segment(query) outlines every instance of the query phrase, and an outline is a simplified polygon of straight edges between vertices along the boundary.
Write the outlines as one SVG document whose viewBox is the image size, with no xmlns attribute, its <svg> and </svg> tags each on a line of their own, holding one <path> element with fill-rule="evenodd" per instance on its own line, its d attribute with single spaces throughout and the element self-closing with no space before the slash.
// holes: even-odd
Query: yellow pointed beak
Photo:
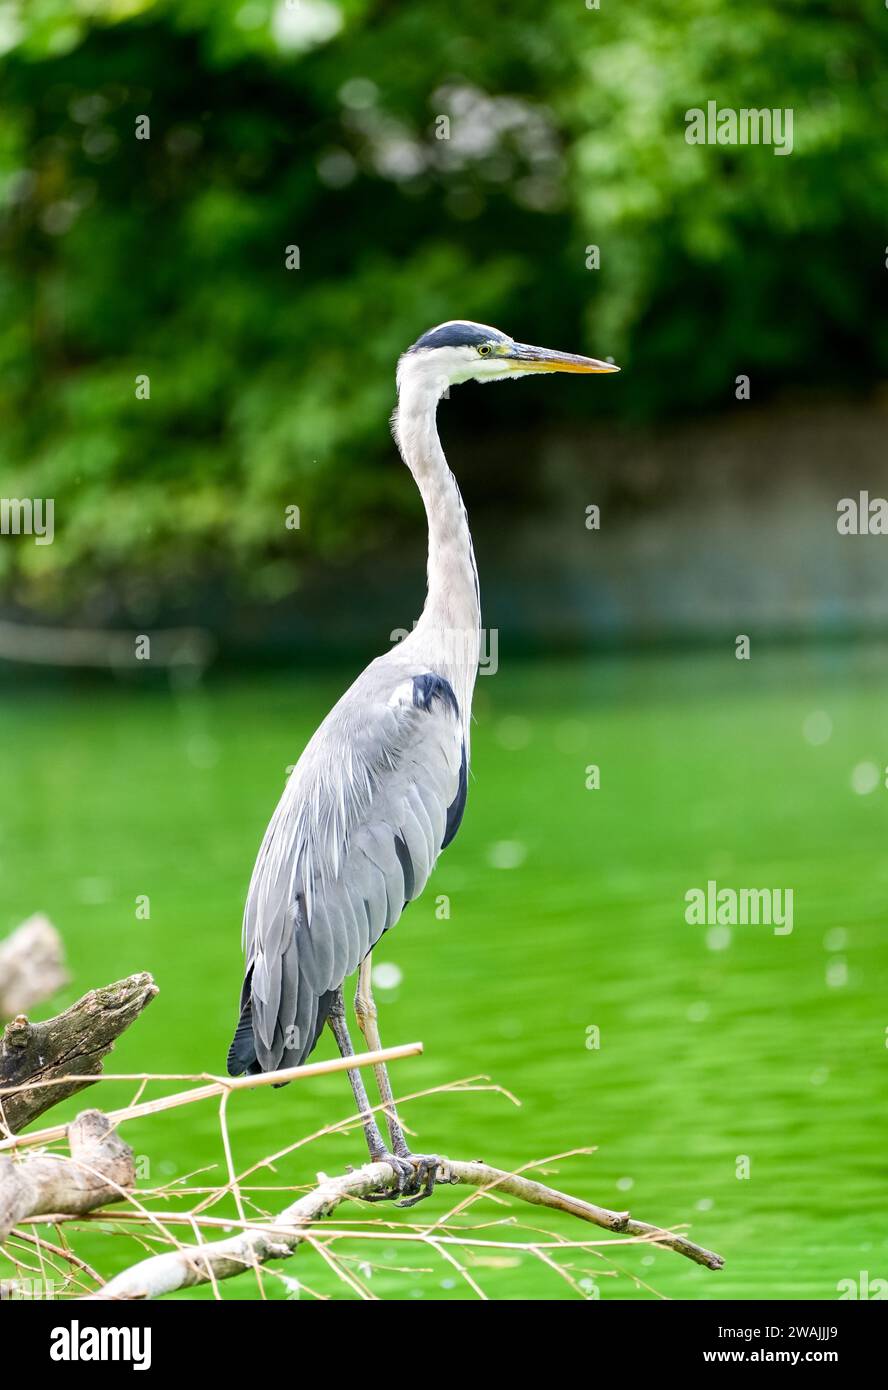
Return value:
<svg viewBox="0 0 888 1390">
<path fill-rule="evenodd" d="M 609 362 L 587 357 L 533 346 L 527 344 L 515 343 L 505 350 L 503 354 L 510 362 L 514 362 L 516 371 L 533 372 L 610 373 L 619 372 L 619 367 Z"/>
</svg>

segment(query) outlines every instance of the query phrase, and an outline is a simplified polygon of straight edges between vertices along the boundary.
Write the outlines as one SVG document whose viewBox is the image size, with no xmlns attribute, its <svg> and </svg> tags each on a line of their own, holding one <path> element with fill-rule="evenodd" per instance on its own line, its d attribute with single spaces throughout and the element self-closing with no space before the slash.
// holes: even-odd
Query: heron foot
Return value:
<svg viewBox="0 0 888 1390">
<path fill-rule="evenodd" d="M 371 1154 L 371 1160 L 375 1162 L 386 1163 L 392 1168 L 395 1176 L 395 1192 L 388 1189 L 381 1192 L 370 1193 L 365 1196 L 364 1200 L 371 1202 L 377 1202 L 390 1200 L 395 1196 L 402 1195 L 411 1190 L 415 1179 L 415 1172 L 412 1163 L 405 1157 L 398 1156 L 386 1149 L 382 1149 Z"/>
<path fill-rule="evenodd" d="M 411 1154 L 408 1159 L 414 1166 L 414 1181 L 412 1187 L 403 1194 L 403 1199 L 394 1204 L 401 1208 L 409 1208 L 432 1195 L 437 1181 L 439 1167 L 443 1167 L 440 1157 L 435 1155 L 421 1155 Z"/>
<path fill-rule="evenodd" d="M 365 1198 L 368 1202 L 391 1200 L 397 1197 L 403 1199 L 394 1201 L 399 1208 L 410 1208 L 433 1194 L 439 1168 L 444 1166 L 438 1156 L 407 1153 L 397 1155 L 386 1151 L 374 1157 L 374 1161 L 385 1162 L 391 1166 L 396 1176 L 396 1190 L 368 1194 Z"/>
</svg>

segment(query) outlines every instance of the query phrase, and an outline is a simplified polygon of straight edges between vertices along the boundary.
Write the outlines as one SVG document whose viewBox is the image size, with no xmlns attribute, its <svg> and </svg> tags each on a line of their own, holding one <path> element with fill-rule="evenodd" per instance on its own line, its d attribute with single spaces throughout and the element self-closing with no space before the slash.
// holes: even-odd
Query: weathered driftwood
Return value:
<svg viewBox="0 0 888 1390">
<path fill-rule="evenodd" d="M 312 1235 L 311 1224 L 331 1214 L 344 1200 L 363 1197 L 383 1189 L 394 1190 L 395 1176 L 389 1165 L 379 1161 L 337 1178 L 322 1178 L 318 1186 L 285 1209 L 273 1223 L 257 1224 L 223 1240 L 184 1247 L 145 1259 L 113 1278 L 89 1298 L 103 1300 L 141 1300 L 159 1297 L 189 1287 L 234 1277 L 271 1260 L 289 1257 Z M 442 1159 L 438 1178 L 481 1188 L 576 1216 L 582 1220 L 631 1239 L 647 1240 L 671 1249 L 713 1270 L 722 1268 L 723 1259 L 682 1236 L 563 1193 L 520 1175 L 507 1173 L 480 1162 L 460 1162 Z"/>
<path fill-rule="evenodd" d="M 39 1151 L 19 1160 L 0 1154 L 0 1243 L 11 1231 L 24 1217 L 62 1212 L 69 1215 L 81 1215 L 112 1202 L 120 1201 L 136 1184 L 132 1151 L 117 1135 L 107 1117 L 97 1110 L 83 1111 L 67 1129 L 71 1158 Z"/>
<path fill-rule="evenodd" d="M 35 914 L 24 922 L 9 936 L 0 943 L 0 1022 L 25 1012 L 47 999 L 68 982 L 68 976 L 64 966 L 64 953 L 61 939 L 56 929 L 44 914 Z"/>
<path fill-rule="evenodd" d="M 31 1023 L 22 1015 L 9 1022 L 0 1041 L 0 1088 L 26 1087 L 11 1094 L 0 1089 L 0 1134 L 14 1134 L 52 1106 L 93 1083 L 88 1079 L 79 1082 L 76 1077 L 94 1077 L 102 1072 L 102 1059 L 112 1050 L 115 1040 L 124 1032 L 158 992 L 150 974 L 142 973 L 89 992 L 64 1012 L 44 1022 Z M 44 1084 L 61 1077 L 66 1078 L 56 1084 Z"/>
</svg>

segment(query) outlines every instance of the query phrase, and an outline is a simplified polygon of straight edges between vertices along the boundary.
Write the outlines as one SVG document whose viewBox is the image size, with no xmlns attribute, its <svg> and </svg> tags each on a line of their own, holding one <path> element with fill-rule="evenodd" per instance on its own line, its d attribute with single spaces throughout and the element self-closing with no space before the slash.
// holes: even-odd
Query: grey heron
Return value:
<svg viewBox="0 0 888 1390">
<path fill-rule="evenodd" d="M 404 640 L 371 662 L 324 719 L 293 770 L 261 844 L 248 891 L 243 926 L 245 969 L 238 1026 L 227 1058 L 230 1075 L 268 1071 L 303 1064 L 328 1023 L 343 1057 L 354 1055 L 345 1015 L 342 984 L 357 971 L 356 1021 L 371 1051 L 381 1046 L 370 976 L 371 949 L 423 890 L 439 855 L 457 833 L 466 804 L 472 694 L 479 661 L 481 617 L 477 571 L 465 507 L 435 428 L 438 402 L 450 386 L 469 381 L 499 381 L 541 372 L 607 373 L 619 370 L 608 362 L 521 344 L 493 327 L 455 320 L 429 330 L 400 357 L 397 370 L 398 405 L 392 420 L 394 438 L 424 502 L 428 528 L 427 598 L 419 620 Z M 372 1112 L 359 1068 L 347 1071 L 372 1159 L 391 1164 L 405 1206 L 429 1195 L 435 1183 L 437 1157 L 411 1154 L 400 1126 L 386 1069 L 381 1063 L 374 1070 L 391 1143 L 388 1147 Z"/>
</svg>

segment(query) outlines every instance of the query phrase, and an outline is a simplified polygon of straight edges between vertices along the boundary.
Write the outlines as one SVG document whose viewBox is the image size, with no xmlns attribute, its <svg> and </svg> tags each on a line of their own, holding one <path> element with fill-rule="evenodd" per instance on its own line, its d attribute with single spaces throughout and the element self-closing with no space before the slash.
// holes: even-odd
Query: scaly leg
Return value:
<svg viewBox="0 0 888 1390">
<path fill-rule="evenodd" d="M 386 1065 L 380 1061 L 374 1067 L 377 1084 L 386 1117 L 392 1151 L 399 1158 L 411 1161 L 415 1168 L 417 1185 L 422 1189 L 408 1200 L 397 1205 L 410 1206 L 430 1195 L 433 1191 L 440 1161 L 436 1155 L 412 1155 L 399 1121 Z M 360 967 L 354 1004 L 356 1019 L 369 1051 L 380 1051 L 382 1047 L 378 1026 L 378 1017 L 371 984 L 371 957 L 368 953 Z"/>
<path fill-rule="evenodd" d="M 398 1194 L 411 1190 L 415 1179 L 414 1166 L 403 1156 L 389 1152 L 371 1109 L 360 1068 L 354 1068 L 347 1071 L 372 1162 L 388 1162 L 396 1174 Z M 355 1055 L 346 1022 L 341 987 L 334 997 L 328 1017 L 328 1022 L 336 1040 L 340 1055 L 344 1058 Z"/>
</svg>

